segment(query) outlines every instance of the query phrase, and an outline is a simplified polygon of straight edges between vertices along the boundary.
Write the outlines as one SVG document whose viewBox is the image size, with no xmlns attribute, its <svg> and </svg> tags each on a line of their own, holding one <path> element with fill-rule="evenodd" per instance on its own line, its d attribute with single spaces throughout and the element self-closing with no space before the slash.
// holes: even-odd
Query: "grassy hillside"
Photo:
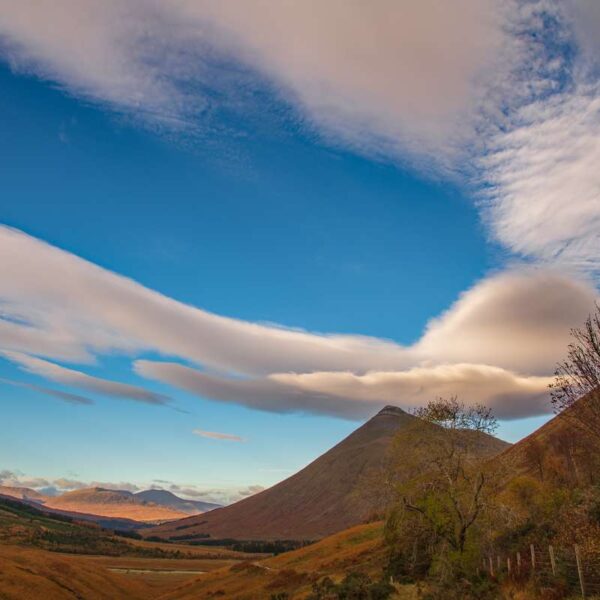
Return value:
<svg viewBox="0 0 600 600">
<path fill-rule="evenodd" d="M 249 555 L 217 547 L 202 547 L 198 548 L 173 544 L 163 544 L 128 538 L 116 535 L 112 531 L 103 529 L 95 525 L 76 521 L 70 517 L 50 514 L 24 503 L 7 498 L 0 498 L 0 545 L 18 545 L 24 547 L 31 547 L 63 553 L 115 556 L 130 556 L 148 558 L 220 558 L 247 559 Z"/>
<path fill-rule="evenodd" d="M 265 600 L 275 594 L 287 592 L 292 599 L 304 597 L 311 589 L 313 583 L 327 576 L 339 582 L 350 571 L 361 571 L 376 579 L 380 577 L 387 558 L 382 536 L 383 524 L 379 522 L 355 527 L 326 538 L 312 545 L 258 562 L 249 561 L 203 575 L 165 595 L 165 600 L 180 600 L 219 597 L 235 600 Z M 412 597 L 411 587 L 403 589 L 406 598 Z"/>
<path fill-rule="evenodd" d="M 0 597 L 4 600 L 61 600 L 66 599 L 107 600 L 125 599 L 133 600 L 150 598 L 148 586 L 144 582 L 111 572 L 91 563 L 87 564 L 76 557 L 58 555 L 37 549 L 0 545 Z"/>
</svg>

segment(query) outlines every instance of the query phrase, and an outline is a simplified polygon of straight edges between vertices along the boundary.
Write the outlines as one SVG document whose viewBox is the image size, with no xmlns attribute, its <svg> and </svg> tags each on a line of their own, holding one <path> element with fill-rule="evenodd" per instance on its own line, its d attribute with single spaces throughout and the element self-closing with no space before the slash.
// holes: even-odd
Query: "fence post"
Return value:
<svg viewBox="0 0 600 600">
<path fill-rule="evenodd" d="M 490 574 L 493 578 L 494 575 L 493 562 L 491 555 L 489 558 L 489 568 Z"/>
<path fill-rule="evenodd" d="M 499 575 L 501 571 L 501 559 L 500 555 L 497 555 L 497 569 Z"/>
<path fill-rule="evenodd" d="M 574 546 L 575 553 L 578 572 L 581 590 L 582 598 L 586 599 L 585 598 L 585 586 L 583 572 L 582 563 L 579 550 L 579 545 Z"/>
<path fill-rule="evenodd" d="M 507 568 L 508 576 L 510 579 L 511 575 L 511 561 L 510 557 L 507 557 Z"/>
<path fill-rule="evenodd" d="M 532 543 L 530 546 L 531 558 L 532 575 L 535 570 L 536 566 L 535 551 L 534 545 Z"/>
<path fill-rule="evenodd" d="M 517 572 L 520 577 L 521 571 L 521 556 L 520 552 L 517 552 Z"/>
<path fill-rule="evenodd" d="M 554 552 L 552 544 L 551 546 L 550 544 L 548 548 L 550 557 L 552 572 L 553 576 L 556 576 L 556 565 Z"/>
</svg>

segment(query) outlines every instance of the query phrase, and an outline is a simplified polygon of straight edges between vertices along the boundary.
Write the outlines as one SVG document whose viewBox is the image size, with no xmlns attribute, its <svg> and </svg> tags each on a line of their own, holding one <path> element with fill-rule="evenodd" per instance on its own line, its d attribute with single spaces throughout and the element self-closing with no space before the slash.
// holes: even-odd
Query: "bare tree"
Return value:
<svg viewBox="0 0 600 600">
<path fill-rule="evenodd" d="M 583 327 L 571 330 L 572 342 L 568 347 L 567 359 L 559 364 L 555 371 L 555 381 L 550 385 L 552 403 L 556 413 L 563 413 L 576 422 L 581 430 L 595 437 L 600 438 L 600 305 L 596 305 L 595 312 L 588 317 Z"/>
</svg>

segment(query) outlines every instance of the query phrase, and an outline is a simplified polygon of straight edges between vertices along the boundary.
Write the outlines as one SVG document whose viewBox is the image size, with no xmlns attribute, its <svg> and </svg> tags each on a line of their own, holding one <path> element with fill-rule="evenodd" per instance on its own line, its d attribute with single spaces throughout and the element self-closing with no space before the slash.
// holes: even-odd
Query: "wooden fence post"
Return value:
<svg viewBox="0 0 600 600">
<path fill-rule="evenodd" d="M 510 557 L 507 557 L 507 568 L 508 576 L 510 579 L 511 575 L 511 561 Z"/>
<path fill-rule="evenodd" d="M 520 552 L 517 552 L 517 573 L 520 577 L 521 571 L 521 556 Z"/>
<path fill-rule="evenodd" d="M 552 571 L 553 576 L 556 576 L 556 564 L 554 552 L 553 547 L 551 544 L 548 549 L 549 551 L 551 565 Z"/>
<path fill-rule="evenodd" d="M 493 562 L 491 555 L 489 558 L 489 568 L 490 574 L 493 578 L 494 575 Z"/>
<path fill-rule="evenodd" d="M 500 555 L 497 555 L 497 569 L 499 575 L 501 571 L 501 559 Z"/>
<path fill-rule="evenodd" d="M 535 552 L 535 549 L 533 544 L 531 544 L 530 547 L 531 556 L 531 560 L 532 574 L 535 570 L 536 566 Z"/>
<path fill-rule="evenodd" d="M 575 553 L 578 572 L 581 590 L 582 598 L 586 599 L 585 598 L 585 586 L 583 572 L 582 563 L 579 550 L 579 545 L 574 546 Z"/>
</svg>

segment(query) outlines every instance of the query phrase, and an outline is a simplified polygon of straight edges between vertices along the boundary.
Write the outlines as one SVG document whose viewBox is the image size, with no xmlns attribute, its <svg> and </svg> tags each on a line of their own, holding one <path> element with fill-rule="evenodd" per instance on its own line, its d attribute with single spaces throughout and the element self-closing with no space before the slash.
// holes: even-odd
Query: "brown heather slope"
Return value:
<svg viewBox="0 0 600 600">
<path fill-rule="evenodd" d="M 379 522 L 354 527 L 297 550 L 259 561 L 249 561 L 201 575 L 197 579 L 188 582 L 162 597 L 166 600 L 188 600 L 204 598 L 226 598 L 230 600 L 264 600 L 276 594 L 287 593 L 290 599 L 303 598 L 310 592 L 312 584 L 326 575 L 339 582 L 349 571 L 360 571 L 376 579 L 381 578 L 387 555 L 382 534 L 383 524 Z M 416 597 L 408 594 L 402 597 Z"/>
<path fill-rule="evenodd" d="M 142 534 L 169 538 L 187 536 L 191 539 L 202 534 L 208 534 L 215 539 L 230 538 L 248 540 L 314 540 L 362 523 L 378 509 L 363 491 L 365 474 L 382 466 L 397 432 L 414 421 L 415 417 L 396 407 L 388 406 L 334 447 L 299 472 L 269 489 L 229 506 L 146 530 Z M 490 456 L 503 450 L 508 444 L 490 436 L 481 435 L 480 452 L 482 456 Z M 408 454 L 412 448 L 405 448 Z"/>
<path fill-rule="evenodd" d="M 118 517 L 143 522 L 158 522 L 179 519 L 187 515 L 186 513 L 178 511 L 140 499 L 130 492 L 119 490 L 110 490 L 102 488 L 88 488 L 65 493 L 60 496 L 48 498 L 45 504 L 46 507 L 73 512 L 84 513 L 108 517 Z"/>
<path fill-rule="evenodd" d="M 87 600 L 146 599 L 150 597 L 148 593 L 149 589 L 141 580 L 133 581 L 125 575 L 119 575 L 71 556 L 63 556 L 43 550 L 0 545 L 0 599 L 5 600 L 58 600 L 78 598 Z"/>
</svg>

